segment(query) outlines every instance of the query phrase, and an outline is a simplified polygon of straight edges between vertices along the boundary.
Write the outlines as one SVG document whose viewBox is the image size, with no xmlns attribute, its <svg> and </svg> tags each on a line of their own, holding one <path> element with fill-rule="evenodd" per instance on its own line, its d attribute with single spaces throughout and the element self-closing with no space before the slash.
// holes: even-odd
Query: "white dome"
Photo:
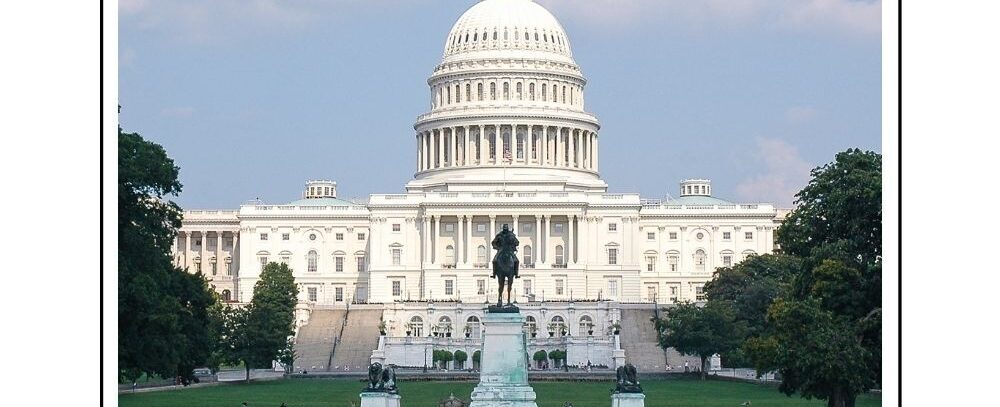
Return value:
<svg viewBox="0 0 1000 407">
<path fill-rule="evenodd" d="M 444 53 L 444 63 L 462 60 L 488 58 L 519 58 L 549 60 L 566 63 L 574 64 L 569 41 L 564 29 L 555 17 L 546 9 L 532 0 L 483 0 L 465 12 L 454 25 L 447 38 Z"/>
</svg>

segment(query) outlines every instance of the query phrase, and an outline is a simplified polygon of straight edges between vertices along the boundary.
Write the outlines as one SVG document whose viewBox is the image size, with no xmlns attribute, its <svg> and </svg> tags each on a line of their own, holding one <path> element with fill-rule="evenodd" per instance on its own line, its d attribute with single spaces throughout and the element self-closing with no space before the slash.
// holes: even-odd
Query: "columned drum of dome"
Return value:
<svg viewBox="0 0 1000 407">
<path fill-rule="evenodd" d="M 585 79 L 573 56 L 568 35 L 554 16 L 532 0 L 484 0 L 472 7 L 459 18 L 446 38 L 443 58 L 427 82 L 431 90 L 430 111 L 418 117 L 416 124 L 417 168 L 415 179 L 406 186 L 409 191 L 474 190 L 579 190 L 601 192 L 608 188 L 598 175 L 599 123 L 596 117 L 585 110 Z"/>
</svg>

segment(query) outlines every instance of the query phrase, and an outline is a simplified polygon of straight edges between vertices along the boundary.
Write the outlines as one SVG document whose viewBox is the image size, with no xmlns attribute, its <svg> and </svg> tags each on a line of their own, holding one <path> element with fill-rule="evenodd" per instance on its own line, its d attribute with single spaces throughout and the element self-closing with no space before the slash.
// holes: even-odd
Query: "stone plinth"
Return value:
<svg viewBox="0 0 1000 407">
<path fill-rule="evenodd" d="M 361 407 L 400 407 L 401 396 L 397 394 L 393 394 L 382 392 L 363 392 L 361 395 Z"/>
<path fill-rule="evenodd" d="M 640 393 L 614 393 L 612 396 L 612 407 L 644 407 L 644 394 Z"/>
<path fill-rule="evenodd" d="M 518 312 L 486 313 L 482 322 L 485 330 L 481 360 L 480 381 L 472 393 L 470 407 L 537 407 L 535 393 L 527 381 L 527 357 L 525 340 L 523 332 L 524 317 Z"/>
</svg>

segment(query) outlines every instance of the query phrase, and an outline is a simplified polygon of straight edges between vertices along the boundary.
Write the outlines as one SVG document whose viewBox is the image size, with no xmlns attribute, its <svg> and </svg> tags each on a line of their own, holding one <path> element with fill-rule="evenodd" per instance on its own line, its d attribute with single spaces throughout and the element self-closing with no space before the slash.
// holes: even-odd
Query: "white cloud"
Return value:
<svg viewBox="0 0 1000 407">
<path fill-rule="evenodd" d="M 740 200 L 751 202 L 772 202 L 781 207 L 791 207 L 796 193 L 808 183 L 809 173 L 814 166 L 801 158 L 797 148 L 780 139 L 758 138 L 755 157 L 762 171 L 743 180 L 737 187 L 737 194 Z"/>
<path fill-rule="evenodd" d="M 822 31 L 878 39 L 881 32 L 881 0 L 585 0 L 537 0 L 557 15 L 578 18 L 589 24 L 617 30 L 643 23 L 663 23 L 702 26 L 725 25 L 755 25 L 799 31 Z"/>
</svg>

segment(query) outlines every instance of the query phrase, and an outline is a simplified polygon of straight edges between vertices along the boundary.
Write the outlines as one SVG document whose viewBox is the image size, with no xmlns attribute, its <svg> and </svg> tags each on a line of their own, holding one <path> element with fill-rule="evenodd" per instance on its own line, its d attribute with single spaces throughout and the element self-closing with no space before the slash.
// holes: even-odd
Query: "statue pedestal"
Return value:
<svg viewBox="0 0 1000 407">
<path fill-rule="evenodd" d="M 397 394 L 393 394 L 382 392 L 363 392 L 361 395 L 361 407 L 400 407 L 401 396 Z"/>
<path fill-rule="evenodd" d="M 640 393 L 615 393 L 611 395 L 612 403 L 612 407 L 644 407 L 644 394 Z"/>
<path fill-rule="evenodd" d="M 518 312 L 506 312 L 504 313 L 486 313 L 482 322 L 485 329 L 479 383 L 472 392 L 470 407 L 537 407 L 535 393 L 527 381 L 527 357 L 525 340 L 523 331 L 524 317 Z"/>
</svg>

